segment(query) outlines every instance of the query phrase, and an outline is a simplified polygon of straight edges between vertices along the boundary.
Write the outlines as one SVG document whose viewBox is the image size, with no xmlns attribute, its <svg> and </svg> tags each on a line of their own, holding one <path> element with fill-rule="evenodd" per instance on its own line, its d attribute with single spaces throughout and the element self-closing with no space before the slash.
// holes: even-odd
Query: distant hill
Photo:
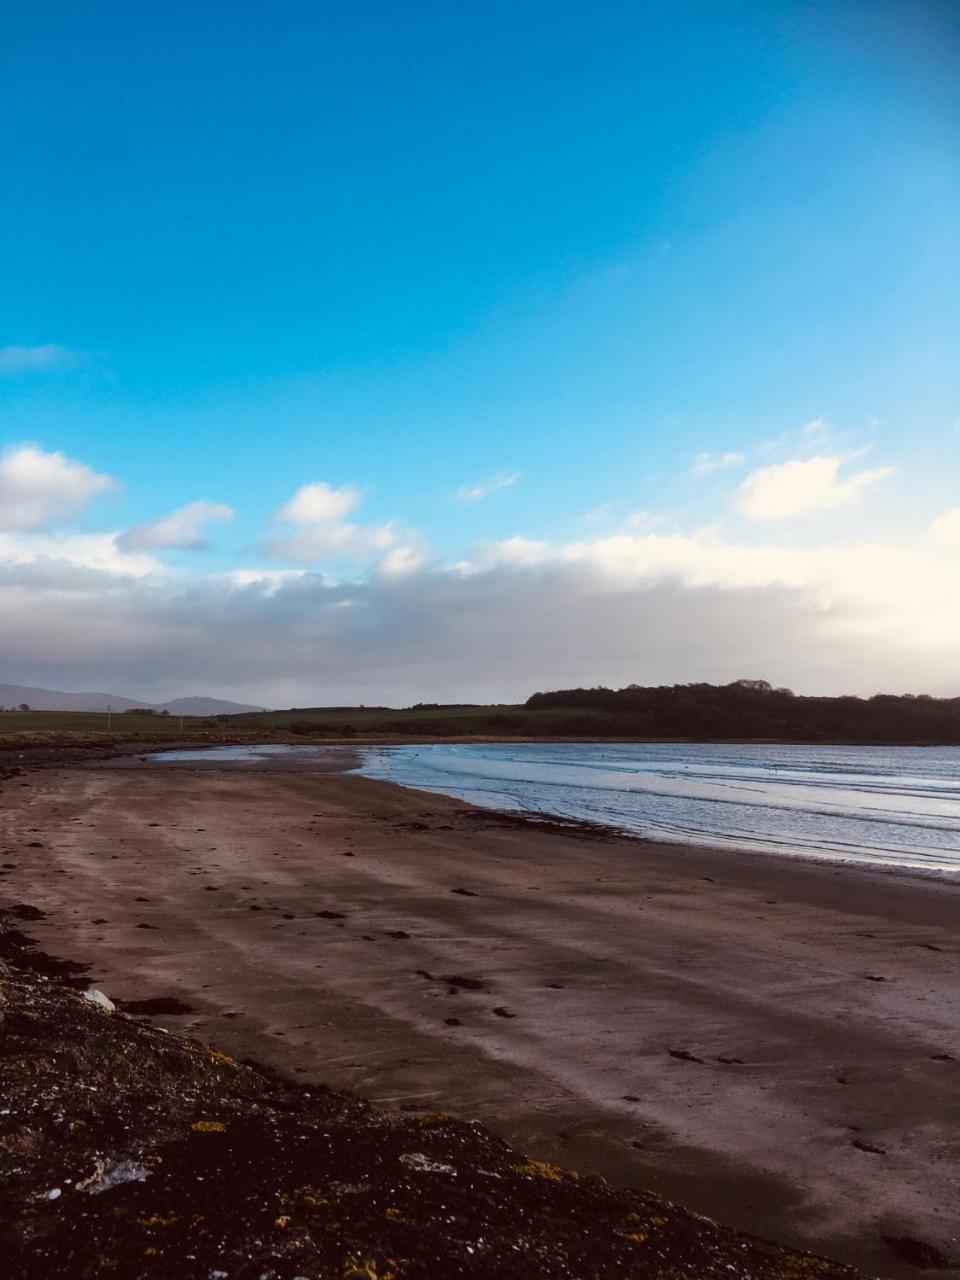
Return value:
<svg viewBox="0 0 960 1280">
<path fill-rule="evenodd" d="M 0 707 L 14 708 L 26 703 L 33 710 L 105 712 L 109 707 L 118 712 L 140 707 L 150 708 L 157 711 L 167 711 L 172 715 L 199 715 L 203 716 L 257 712 L 263 709 L 256 706 L 200 696 L 188 696 L 160 704 L 153 704 L 113 694 L 98 692 L 67 692 L 28 686 L 0 684 Z"/>
<path fill-rule="evenodd" d="M 201 696 L 187 696 L 157 705 L 159 710 L 166 710 L 172 715 L 197 715 L 208 716 L 222 714 L 233 714 L 259 712 L 264 708 Z"/>
</svg>

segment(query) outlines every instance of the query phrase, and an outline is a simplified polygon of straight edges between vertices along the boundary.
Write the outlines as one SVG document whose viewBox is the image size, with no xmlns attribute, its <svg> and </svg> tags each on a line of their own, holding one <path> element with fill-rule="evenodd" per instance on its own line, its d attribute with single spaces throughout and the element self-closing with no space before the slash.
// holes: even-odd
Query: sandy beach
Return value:
<svg viewBox="0 0 960 1280">
<path fill-rule="evenodd" d="M 886 1241 L 908 1238 L 957 1255 L 960 1188 L 960 885 L 849 867 L 655 844 L 502 817 L 460 802 L 342 773 L 349 751 L 300 767 L 110 765 L 44 770 L 10 780 L 0 793 L 0 897 L 48 912 L 28 929 L 46 950 L 92 963 L 92 980 L 116 1000 L 176 999 L 191 1011 L 154 1019 L 223 1048 L 395 1107 L 476 1118 L 536 1157 L 658 1192 L 728 1223 L 895 1278 L 919 1272 Z"/>
</svg>

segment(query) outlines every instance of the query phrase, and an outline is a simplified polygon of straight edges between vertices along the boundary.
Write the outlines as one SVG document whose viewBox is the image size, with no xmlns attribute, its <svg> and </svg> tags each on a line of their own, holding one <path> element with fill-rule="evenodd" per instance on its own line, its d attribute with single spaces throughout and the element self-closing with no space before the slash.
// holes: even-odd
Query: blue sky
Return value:
<svg viewBox="0 0 960 1280">
<path fill-rule="evenodd" d="M 95 2 L 8 17 L 2 59 L 4 193 L 0 197 L 0 439 L 12 460 L 0 482 L 0 556 L 22 576 L 24 564 L 106 575 L 90 599 L 121 600 L 129 620 L 151 590 L 167 600 L 171 621 L 186 597 L 243 575 L 229 607 L 250 608 L 251 577 L 288 571 L 261 589 L 262 625 L 297 630 L 301 664 L 281 677 L 260 654 L 218 682 L 220 690 L 309 699 L 368 686 L 330 640 L 327 596 L 290 624 L 277 592 L 404 589 L 413 609 L 459 574 L 496 597 L 506 575 L 517 592 L 590 562 L 593 591 L 615 557 L 637 629 L 654 582 L 680 592 L 799 592 L 791 607 L 858 617 L 874 665 L 850 664 L 843 646 L 857 622 L 820 629 L 817 664 L 784 662 L 783 681 L 822 687 L 908 679 L 921 631 L 947 645 L 957 618 L 924 613 L 945 587 L 880 622 L 852 583 L 794 563 L 806 552 L 829 564 L 869 543 L 878 562 L 921 554 L 925 573 L 953 572 L 950 514 L 960 506 L 960 233 L 960 16 L 953 3 L 501 4 L 170 4 L 150 9 Z M 376 676 L 380 696 L 513 696 L 551 676 L 576 680 L 735 678 L 743 654 L 705 655 L 681 645 L 673 667 L 658 650 L 606 653 L 598 636 L 541 668 L 505 625 L 498 661 L 446 674 L 450 618 L 440 617 L 428 667 Z M 11 677 L 71 685 L 94 678 L 163 694 L 217 674 L 200 651 L 219 642 L 206 622 L 176 661 L 131 664 L 119 617 L 98 663 L 67 648 L 38 654 L 22 637 L 49 621 L 51 602 L 38 584 L 15 597 L 20 629 L 5 638 Z M 24 445 L 113 479 L 88 491 L 75 473 L 14 465 Z M 279 517 L 299 489 L 348 496 Z M 398 621 L 367 597 L 388 651 Z M 704 536 L 728 548 L 723 572 L 697 550 Z M 42 510 L 15 505 L 25 483 L 44 487 Z M 155 525 L 195 502 L 213 503 L 186 521 Z M 752 656 L 762 666 L 781 662 L 780 643 Z M 778 566 L 744 574 L 736 556 Z M 682 567 L 664 539 L 687 539 Z M 674 625 L 702 631 L 698 615 Z"/>
</svg>

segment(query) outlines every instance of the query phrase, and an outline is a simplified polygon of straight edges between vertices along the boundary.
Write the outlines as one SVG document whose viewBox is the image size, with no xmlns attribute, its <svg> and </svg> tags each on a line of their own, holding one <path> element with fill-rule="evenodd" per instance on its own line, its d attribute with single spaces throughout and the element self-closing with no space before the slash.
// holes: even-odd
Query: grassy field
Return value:
<svg viewBox="0 0 960 1280">
<path fill-rule="evenodd" d="M 584 719 L 583 712 L 555 708 L 538 710 L 519 705 L 470 706 L 395 709 L 378 707 L 296 708 L 287 710 L 212 717 L 184 717 L 174 716 L 119 714 L 93 713 L 45 711 L 0 711 L 0 734 L 58 734 L 151 739 L 164 738 L 283 738 L 391 736 L 412 737 L 492 736 L 497 737 L 529 737 L 550 736 L 573 730 L 578 719 Z M 614 716 L 602 716 L 613 723 Z"/>
<path fill-rule="evenodd" d="M 31 711 L 0 711 L 0 744 L 10 748 L 25 739 L 86 736 L 94 747 L 110 742 L 184 739 L 208 742 L 257 741 L 271 742 L 376 740 L 401 742 L 453 739 L 645 741 L 822 742 L 855 744 L 960 745 L 960 699 L 880 695 L 871 698 L 798 696 L 757 681 L 741 681 L 728 686 L 694 685 L 646 688 L 570 690 L 534 695 L 527 704 L 423 704 L 401 709 L 378 706 L 332 706 L 210 716 L 151 715 Z"/>
<path fill-rule="evenodd" d="M 232 716 L 229 721 L 233 731 L 247 733 L 268 730 L 306 736 L 314 734 L 351 736 L 386 735 L 443 737 L 464 735 L 538 737 L 559 733 L 574 720 L 586 718 L 582 712 L 562 708 L 532 709 L 522 705 L 495 705 L 427 706 L 402 709 L 378 707 L 304 708 Z M 605 715 L 603 719 L 613 721 L 614 715 Z"/>
<path fill-rule="evenodd" d="M 183 727 L 178 716 L 151 716 L 113 713 L 108 722 L 108 713 L 48 711 L 2 711 L 0 715 L 0 734 L 38 733 L 43 734 L 73 734 L 115 736 L 142 738 L 195 736 L 223 728 L 218 722 L 203 717 L 183 717 Z"/>
</svg>

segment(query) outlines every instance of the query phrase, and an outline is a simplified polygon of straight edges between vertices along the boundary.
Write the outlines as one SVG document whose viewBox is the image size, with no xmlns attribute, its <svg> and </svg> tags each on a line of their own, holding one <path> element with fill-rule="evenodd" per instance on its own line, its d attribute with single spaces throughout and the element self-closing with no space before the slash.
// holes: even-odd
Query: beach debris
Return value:
<svg viewBox="0 0 960 1280">
<path fill-rule="evenodd" d="M 157 997 L 146 999 L 125 1001 L 120 999 L 116 1003 L 123 1013 L 138 1015 L 178 1015 L 189 1014 L 195 1011 L 193 1007 L 174 997 Z"/>
<path fill-rule="evenodd" d="M 441 975 L 439 980 L 443 982 L 452 989 L 482 992 L 488 990 L 484 979 L 467 975 Z"/>
<path fill-rule="evenodd" d="M 433 1159 L 421 1152 L 403 1153 L 399 1158 L 400 1163 L 419 1172 L 432 1172 L 456 1175 L 457 1171 L 454 1166 Z"/>
<path fill-rule="evenodd" d="M 102 992 L 98 988 L 90 987 L 83 992 L 83 996 L 86 1000 L 107 1012 L 112 1013 L 116 1011 L 116 1005 Z"/>
<path fill-rule="evenodd" d="M 135 1181 L 145 1181 L 152 1172 L 144 1165 L 130 1159 L 112 1162 L 97 1159 L 94 1173 L 87 1178 L 76 1183 L 76 1190 L 93 1195 L 100 1194 L 116 1186 Z"/>
<path fill-rule="evenodd" d="M 679 1060 L 704 1065 L 704 1060 L 686 1049 L 668 1049 L 669 1056 Z"/>
<path fill-rule="evenodd" d="M 393 931 L 385 931 L 387 937 L 397 940 L 405 940 L 410 938 L 410 934 L 406 931 L 402 930 L 395 930 Z"/>
<path fill-rule="evenodd" d="M 456 895 L 474 897 L 479 896 L 475 892 L 468 889 L 458 887 L 450 890 L 451 893 Z"/>
<path fill-rule="evenodd" d="M 6 909 L 9 915 L 14 918 L 23 921 L 36 921 L 45 918 L 46 914 L 45 912 L 31 905 L 23 903 L 18 903 Z"/>
<path fill-rule="evenodd" d="M 493 1009 L 493 1013 L 497 1016 L 507 1019 L 511 1019 L 517 1016 L 513 1011 L 503 1006 L 498 1006 Z"/>
<path fill-rule="evenodd" d="M 882 1155 L 887 1155 L 886 1150 L 877 1146 L 871 1144 L 859 1139 L 853 1139 L 851 1145 L 858 1150 L 871 1154 Z"/>
</svg>

